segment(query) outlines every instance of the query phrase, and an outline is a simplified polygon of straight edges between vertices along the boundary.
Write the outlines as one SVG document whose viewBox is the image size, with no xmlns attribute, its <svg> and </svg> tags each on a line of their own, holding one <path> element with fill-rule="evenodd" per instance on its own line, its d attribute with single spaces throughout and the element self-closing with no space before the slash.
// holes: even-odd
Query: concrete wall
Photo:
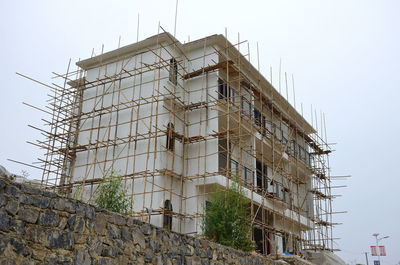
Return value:
<svg viewBox="0 0 400 265">
<path fill-rule="evenodd" d="M 14 183 L 4 178 L 0 178 L 0 264 L 134 264 L 185 264 L 189 265 L 202 264 L 253 264 L 262 265 L 273 264 L 271 260 L 239 251 L 204 240 L 173 232 L 147 224 L 132 218 L 109 212 L 91 205 L 76 200 L 63 198 L 53 193 L 38 190 L 30 185 Z"/>
</svg>

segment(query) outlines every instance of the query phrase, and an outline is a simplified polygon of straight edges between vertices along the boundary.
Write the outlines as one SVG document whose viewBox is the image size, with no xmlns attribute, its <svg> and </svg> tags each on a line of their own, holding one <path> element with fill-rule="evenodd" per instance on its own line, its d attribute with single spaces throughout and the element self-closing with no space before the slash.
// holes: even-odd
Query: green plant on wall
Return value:
<svg viewBox="0 0 400 265">
<path fill-rule="evenodd" d="M 131 212 L 132 208 L 132 199 L 126 196 L 126 190 L 124 189 L 121 176 L 116 174 L 113 170 L 111 173 L 106 175 L 97 190 L 98 195 L 96 200 L 96 204 L 100 207 L 115 212 L 127 215 Z"/>
<path fill-rule="evenodd" d="M 250 213 L 251 210 L 249 200 L 245 197 L 245 193 L 242 187 L 237 180 L 232 182 L 231 186 L 226 190 L 221 190 L 218 186 L 215 191 L 216 192 L 211 195 L 205 208 L 205 212 L 202 218 L 202 225 L 203 235 L 215 242 L 238 249 L 246 251 L 250 251 L 255 249 L 255 243 L 250 239 L 251 225 L 252 219 Z"/>
</svg>

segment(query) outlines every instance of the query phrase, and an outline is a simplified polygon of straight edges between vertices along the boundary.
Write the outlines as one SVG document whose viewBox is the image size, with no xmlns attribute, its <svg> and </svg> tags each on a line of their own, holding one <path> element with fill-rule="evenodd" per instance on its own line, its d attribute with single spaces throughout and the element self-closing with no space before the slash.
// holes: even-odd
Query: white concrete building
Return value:
<svg viewBox="0 0 400 265">
<path fill-rule="evenodd" d="M 79 70 L 65 75 L 69 85 L 57 92 L 55 98 L 56 122 L 51 124 L 54 144 L 49 144 L 50 154 L 46 161 L 46 169 L 42 180 L 47 184 L 55 184 L 64 194 L 93 202 L 96 197 L 96 188 L 103 177 L 113 171 L 122 176 L 129 196 L 133 198 L 133 215 L 157 226 L 163 226 L 178 232 L 190 234 L 201 233 L 200 218 L 210 193 L 214 191 L 216 185 L 227 187 L 232 176 L 240 176 L 251 205 L 254 218 L 253 238 L 257 244 L 259 252 L 266 254 L 287 252 L 298 253 L 303 249 L 332 249 L 332 233 L 330 184 L 327 157 L 330 151 L 311 125 L 288 103 L 239 51 L 248 45 L 232 45 L 223 35 L 215 35 L 183 44 L 168 33 L 162 33 L 139 42 L 78 62 Z"/>
</svg>

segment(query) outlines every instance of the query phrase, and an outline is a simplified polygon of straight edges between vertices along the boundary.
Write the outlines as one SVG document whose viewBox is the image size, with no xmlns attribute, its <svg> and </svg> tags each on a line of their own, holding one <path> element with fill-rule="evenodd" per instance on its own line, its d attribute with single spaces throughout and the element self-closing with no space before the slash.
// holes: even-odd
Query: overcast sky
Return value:
<svg viewBox="0 0 400 265">
<path fill-rule="evenodd" d="M 278 88 L 278 71 L 281 58 L 282 69 L 295 78 L 296 104 L 299 113 L 302 101 L 305 117 L 309 120 L 311 103 L 318 114 L 325 113 L 327 123 L 328 141 L 335 144 L 335 152 L 331 157 L 332 175 L 353 175 L 348 179 L 334 184 L 349 186 L 334 192 L 343 196 L 335 200 L 334 211 L 349 213 L 335 215 L 335 221 L 344 224 L 335 227 L 336 247 L 343 251 L 337 253 L 349 264 L 365 263 L 365 252 L 369 252 L 369 246 L 374 244 L 373 232 L 391 236 L 381 242 L 386 246 L 388 256 L 383 259 L 383 264 L 397 264 L 400 260 L 400 238 L 399 163 L 400 141 L 397 137 L 400 131 L 400 87 L 400 1 L 345 0 L 291 1 L 284 0 L 266 1 L 205 1 L 179 0 L 176 37 L 181 41 L 193 40 L 214 34 L 224 34 L 226 28 L 230 42 L 236 43 L 240 32 L 240 40 L 249 40 L 251 62 L 257 67 L 256 45 L 258 41 L 261 73 L 270 79 L 270 65 L 273 69 L 273 84 Z M 33 178 L 40 178 L 40 172 L 8 161 L 8 158 L 31 163 L 41 154 L 36 148 L 24 142 L 39 139 L 40 135 L 26 125 L 41 126 L 43 115 L 39 112 L 24 106 L 22 101 L 40 107 L 45 107 L 48 89 L 18 76 L 14 72 L 19 72 L 46 83 L 52 83 L 52 72 L 65 73 L 70 57 L 73 62 L 90 57 L 93 49 L 96 54 L 100 53 L 103 44 L 106 51 L 116 49 L 121 35 L 121 46 L 136 42 L 138 13 L 140 18 L 139 35 L 140 40 L 156 34 L 158 23 L 173 34 L 176 0 L 150 1 L 17 1 L 0 1 L 0 66 L 1 90 L 0 117 L 0 164 L 16 174 L 26 169 Z M 247 52 L 247 44 L 240 49 Z M 291 91 L 288 98 L 293 102 Z"/>
</svg>

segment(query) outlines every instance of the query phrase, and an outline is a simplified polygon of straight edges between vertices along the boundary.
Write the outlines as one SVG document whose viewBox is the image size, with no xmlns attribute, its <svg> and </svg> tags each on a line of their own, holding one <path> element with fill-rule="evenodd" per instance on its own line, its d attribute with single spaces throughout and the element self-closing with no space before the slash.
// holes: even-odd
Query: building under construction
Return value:
<svg viewBox="0 0 400 265">
<path fill-rule="evenodd" d="M 126 190 L 133 202 L 132 216 L 155 225 L 186 234 L 201 234 L 201 217 L 208 198 L 216 186 L 229 187 L 231 181 L 238 177 L 249 199 L 253 218 L 252 237 L 257 245 L 257 251 L 265 255 L 287 252 L 297 254 L 304 250 L 333 250 L 331 189 L 328 156 L 331 150 L 326 141 L 317 132 L 261 74 L 241 51 L 249 48 L 244 42 L 230 43 L 224 35 L 215 35 L 183 44 L 166 31 L 139 42 L 78 62 L 76 70 L 57 75 L 63 85 L 51 85 L 52 94 L 49 104 L 49 132 L 43 132 L 47 140 L 37 143 L 46 150 L 45 158 L 40 160 L 43 167 L 42 188 L 52 189 L 66 196 L 94 203 L 101 180 L 112 172 L 121 176 Z"/>
</svg>

